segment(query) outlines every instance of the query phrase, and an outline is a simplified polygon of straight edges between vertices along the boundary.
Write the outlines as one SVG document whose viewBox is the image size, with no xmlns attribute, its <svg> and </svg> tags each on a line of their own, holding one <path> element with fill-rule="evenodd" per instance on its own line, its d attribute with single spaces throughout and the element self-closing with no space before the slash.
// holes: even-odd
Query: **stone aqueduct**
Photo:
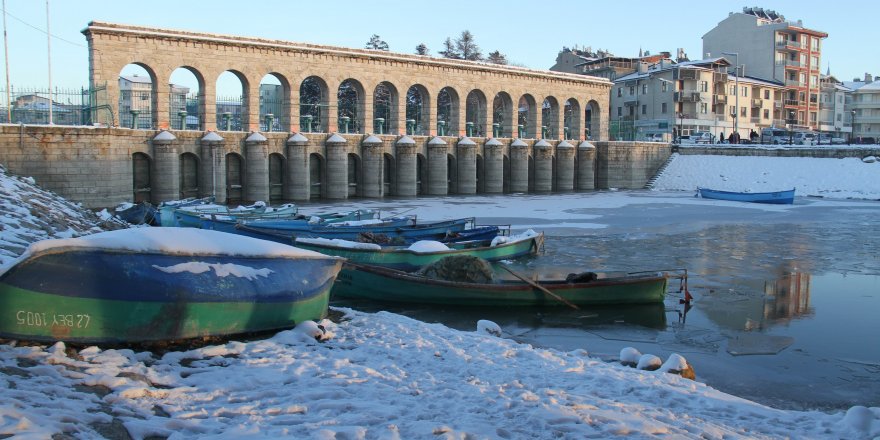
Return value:
<svg viewBox="0 0 880 440">
<path fill-rule="evenodd" d="M 147 71 L 153 84 L 151 98 L 153 130 L 143 133 L 149 139 L 129 147 L 135 199 L 149 199 L 155 202 L 187 196 L 214 195 L 221 201 L 337 199 L 365 197 L 588 190 L 596 188 L 596 147 L 584 141 L 585 127 L 595 134 L 594 141 L 602 141 L 607 131 L 609 83 L 602 79 L 482 63 L 270 40 L 92 22 L 83 31 L 89 43 L 90 82 L 94 86 L 107 85 L 101 108 L 94 119 L 111 126 L 118 124 L 119 74 L 126 65 L 137 64 Z M 335 111 L 324 111 L 321 127 L 300 127 L 300 84 L 308 78 L 318 78 L 322 97 L 333 108 L 337 90 L 342 82 L 354 83 L 358 94 L 359 127 L 368 127 L 373 119 L 373 91 L 381 85 L 392 92 L 388 133 L 333 134 L 338 123 Z M 177 67 L 192 71 L 198 82 L 199 130 L 173 130 L 170 87 L 164 87 Z M 221 131 L 216 125 L 216 79 L 225 71 L 233 72 L 242 82 L 242 132 Z M 280 81 L 284 104 L 279 123 L 285 133 L 260 133 L 259 96 L 260 79 L 270 74 Z M 485 104 L 502 102 L 500 125 L 493 128 L 492 113 L 485 111 L 480 119 L 466 121 L 466 97 L 474 96 Z M 407 134 L 405 95 L 414 88 L 420 95 L 423 132 Z M 447 131 L 438 136 L 436 100 L 442 90 L 451 97 L 451 108 L 445 115 Z M 521 102 L 529 107 L 524 127 L 518 127 L 517 110 Z M 498 137 L 466 137 L 465 124 L 476 125 L 473 133 L 494 134 Z"/>
</svg>

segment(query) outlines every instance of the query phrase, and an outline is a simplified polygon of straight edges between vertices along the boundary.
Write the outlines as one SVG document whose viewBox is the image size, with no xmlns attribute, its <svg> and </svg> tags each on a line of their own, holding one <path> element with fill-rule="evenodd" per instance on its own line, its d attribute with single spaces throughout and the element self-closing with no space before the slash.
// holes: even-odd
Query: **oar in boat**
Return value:
<svg viewBox="0 0 880 440">
<path fill-rule="evenodd" d="M 514 271 L 503 264 L 499 266 L 501 267 L 516 277 L 534 287 L 540 290 L 549 296 L 555 299 L 576 310 L 579 310 L 579 307 L 571 302 L 547 289 L 536 282 Z"/>
</svg>

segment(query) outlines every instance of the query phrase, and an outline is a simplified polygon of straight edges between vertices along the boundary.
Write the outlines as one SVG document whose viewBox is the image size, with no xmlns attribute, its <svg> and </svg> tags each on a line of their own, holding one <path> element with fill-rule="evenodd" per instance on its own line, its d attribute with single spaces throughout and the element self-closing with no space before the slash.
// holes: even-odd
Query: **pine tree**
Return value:
<svg viewBox="0 0 880 440">
<path fill-rule="evenodd" d="M 496 51 L 489 53 L 486 61 L 491 63 L 503 65 L 507 65 L 508 63 L 505 55 L 496 50 Z"/>
<path fill-rule="evenodd" d="M 446 58 L 455 59 L 461 59 L 461 56 L 456 48 L 456 44 L 450 39 L 452 38 L 447 37 L 443 44 L 444 46 L 444 50 L 440 51 L 439 54 Z"/>
<path fill-rule="evenodd" d="M 418 44 L 415 49 L 417 55 L 428 55 L 429 51 L 427 46 L 423 43 Z"/>
<path fill-rule="evenodd" d="M 462 59 L 473 61 L 479 61 L 483 59 L 483 56 L 478 45 L 476 43 L 472 34 L 468 30 L 464 30 L 455 42 L 457 51 Z"/>
<path fill-rule="evenodd" d="M 389 47 L 387 43 L 383 40 L 381 40 L 380 36 L 376 34 L 373 34 L 370 39 L 365 46 L 366 49 L 372 49 L 377 50 L 388 51 Z"/>
</svg>

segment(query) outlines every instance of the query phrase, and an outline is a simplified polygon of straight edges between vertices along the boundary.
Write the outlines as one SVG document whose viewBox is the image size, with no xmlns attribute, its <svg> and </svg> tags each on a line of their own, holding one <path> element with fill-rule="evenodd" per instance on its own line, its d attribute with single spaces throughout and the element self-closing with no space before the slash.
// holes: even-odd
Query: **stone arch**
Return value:
<svg viewBox="0 0 880 440">
<path fill-rule="evenodd" d="M 327 84 L 321 77 L 315 76 L 310 76 L 303 79 L 300 85 L 300 100 L 299 104 L 300 114 L 300 127 L 303 132 L 328 132 L 329 106 L 329 88 Z"/>
<path fill-rule="evenodd" d="M 363 85 L 355 79 L 349 78 L 341 82 L 337 91 L 337 116 L 339 125 L 338 130 L 342 133 L 363 133 L 364 127 L 364 98 L 365 94 Z"/>
<path fill-rule="evenodd" d="M 459 131 L 458 123 L 459 117 L 459 97 L 454 88 L 448 86 L 443 88 L 438 92 L 437 99 L 437 113 L 438 135 L 444 136 L 449 135 L 457 135 Z"/>
<path fill-rule="evenodd" d="M 269 203 L 275 203 L 284 199 L 284 190 L 285 160 L 284 156 L 278 153 L 271 153 L 268 157 L 268 174 L 269 196 Z"/>
<path fill-rule="evenodd" d="M 249 82 L 246 76 L 241 72 L 232 69 L 223 71 L 218 77 L 216 83 L 216 113 L 218 130 L 223 131 L 245 131 L 248 127 L 247 115 L 249 114 L 248 104 Z M 235 88 L 240 86 L 240 92 L 237 96 Z M 234 79 L 239 80 L 237 85 Z"/>
<path fill-rule="evenodd" d="M 420 84 L 415 84 L 408 89 L 406 97 L 406 112 L 407 134 L 412 135 L 428 135 L 431 128 L 429 119 L 430 107 L 430 96 L 426 87 Z"/>
<path fill-rule="evenodd" d="M 581 133 L 581 117 L 580 104 L 577 99 L 570 98 L 566 100 L 563 107 L 563 135 L 562 139 L 567 140 L 580 139 Z"/>
<path fill-rule="evenodd" d="M 594 100 L 590 100 L 585 107 L 584 114 L 584 138 L 588 140 L 599 140 L 601 117 L 601 109 L 599 103 Z"/>
<path fill-rule="evenodd" d="M 417 195 L 427 194 L 428 183 L 428 165 L 426 157 L 420 153 L 416 157 L 417 161 L 416 174 L 416 181 Z"/>
<path fill-rule="evenodd" d="M 373 115 L 374 121 L 372 125 L 376 133 L 383 134 L 397 133 L 401 130 L 398 126 L 398 110 L 399 94 L 396 87 L 391 82 L 383 81 L 376 86 L 373 95 Z"/>
<path fill-rule="evenodd" d="M 396 195 L 397 191 L 396 186 L 397 188 L 397 173 L 395 157 L 388 153 L 383 153 L 383 177 L 382 181 L 383 187 L 383 195 Z"/>
<path fill-rule="evenodd" d="M 199 159 L 195 154 L 187 152 L 179 155 L 179 189 L 180 199 L 192 197 L 198 197 L 199 193 Z"/>
<path fill-rule="evenodd" d="M 203 130 L 205 126 L 205 82 L 204 75 L 196 68 L 184 65 L 174 69 L 169 78 L 169 119 L 171 128 L 181 130 Z"/>
<path fill-rule="evenodd" d="M 529 94 L 524 94 L 519 98 L 517 108 L 518 112 L 517 123 L 518 130 L 517 137 L 522 138 L 536 138 L 537 130 L 537 117 L 536 102 L 533 96 Z"/>
<path fill-rule="evenodd" d="M 485 130 L 487 119 L 487 102 L 485 94 L 480 89 L 475 89 L 467 94 L 465 115 L 466 123 L 466 135 L 471 136 L 482 137 L 486 136 Z"/>
<path fill-rule="evenodd" d="M 244 176 L 243 160 L 242 156 L 237 153 L 226 153 L 225 161 L 226 167 L 227 203 L 230 204 L 240 203 L 242 201 Z"/>
<path fill-rule="evenodd" d="M 447 154 L 447 194 L 454 194 L 458 192 L 457 158 L 452 154 Z"/>
<path fill-rule="evenodd" d="M 513 127 L 517 124 L 513 124 L 513 106 L 512 99 L 508 93 L 501 91 L 493 98 L 493 137 L 514 137 L 514 133 L 511 132 Z"/>
<path fill-rule="evenodd" d="M 118 75 L 119 99 L 117 105 L 118 122 L 120 127 L 139 129 L 154 129 L 158 120 L 158 111 L 157 76 L 154 69 L 142 62 L 134 62 L 123 66 Z"/>
<path fill-rule="evenodd" d="M 559 136 L 558 130 L 559 122 L 559 102 L 554 96 L 548 96 L 543 100 L 541 108 L 541 139 L 557 139 Z"/>
<path fill-rule="evenodd" d="M 276 72 L 270 72 L 262 77 L 259 84 L 259 119 L 260 129 L 267 132 L 278 131 L 290 131 L 289 122 L 290 107 L 289 103 L 290 91 L 290 83 L 284 75 Z"/>
<path fill-rule="evenodd" d="M 363 192 L 362 184 L 363 182 L 363 170 L 360 156 L 354 153 L 348 153 L 347 157 L 348 157 L 347 163 L 348 169 L 347 168 L 348 196 L 349 198 L 362 196 Z"/>
<path fill-rule="evenodd" d="M 152 163 L 151 159 L 147 154 L 139 152 L 132 153 L 132 181 L 133 199 L 134 203 L 145 202 L 151 201 L 151 185 Z"/>
<path fill-rule="evenodd" d="M 309 174 L 310 198 L 321 198 L 323 193 L 323 189 L 325 178 L 325 160 L 323 156 L 317 153 L 311 153 L 309 156 Z"/>
</svg>

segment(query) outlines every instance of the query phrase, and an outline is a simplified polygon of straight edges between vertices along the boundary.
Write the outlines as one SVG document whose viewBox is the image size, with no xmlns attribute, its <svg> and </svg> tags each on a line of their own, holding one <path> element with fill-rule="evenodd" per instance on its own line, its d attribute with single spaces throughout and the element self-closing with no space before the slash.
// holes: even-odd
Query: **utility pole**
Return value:
<svg viewBox="0 0 880 440">
<path fill-rule="evenodd" d="M 10 84 L 9 69 L 8 46 L 6 16 L 5 0 L 2 0 L 3 16 L 3 26 L 4 48 L 6 81 L 6 85 L 7 123 L 11 123 L 11 97 Z"/>
<path fill-rule="evenodd" d="M 53 125 L 53 118 L 54 96 L 52 89 L 51 60 L 51 36 L 49 14 L 49 0 L 46 0 L 46 10 L 47 32 L 47 42 L 48 74 L 49 98 L 49 125 Z"/>
<path fill-rule="evenodd" d="M 737 142 L 739 137 L 738 131 L 738 127 L 739 113 L 740 111 L 738 103 L 738 99 L 740 92 L 738 84 L 739 70 L 738 56 L 738 52 L 722 52 L 723 55 L 730 55 L 735 57 L 735 67 L 734 71 L 735 75 L 735 107 L 736 107 L 734 115 L 734 132 L 737 133 Z"/>
</svg>

